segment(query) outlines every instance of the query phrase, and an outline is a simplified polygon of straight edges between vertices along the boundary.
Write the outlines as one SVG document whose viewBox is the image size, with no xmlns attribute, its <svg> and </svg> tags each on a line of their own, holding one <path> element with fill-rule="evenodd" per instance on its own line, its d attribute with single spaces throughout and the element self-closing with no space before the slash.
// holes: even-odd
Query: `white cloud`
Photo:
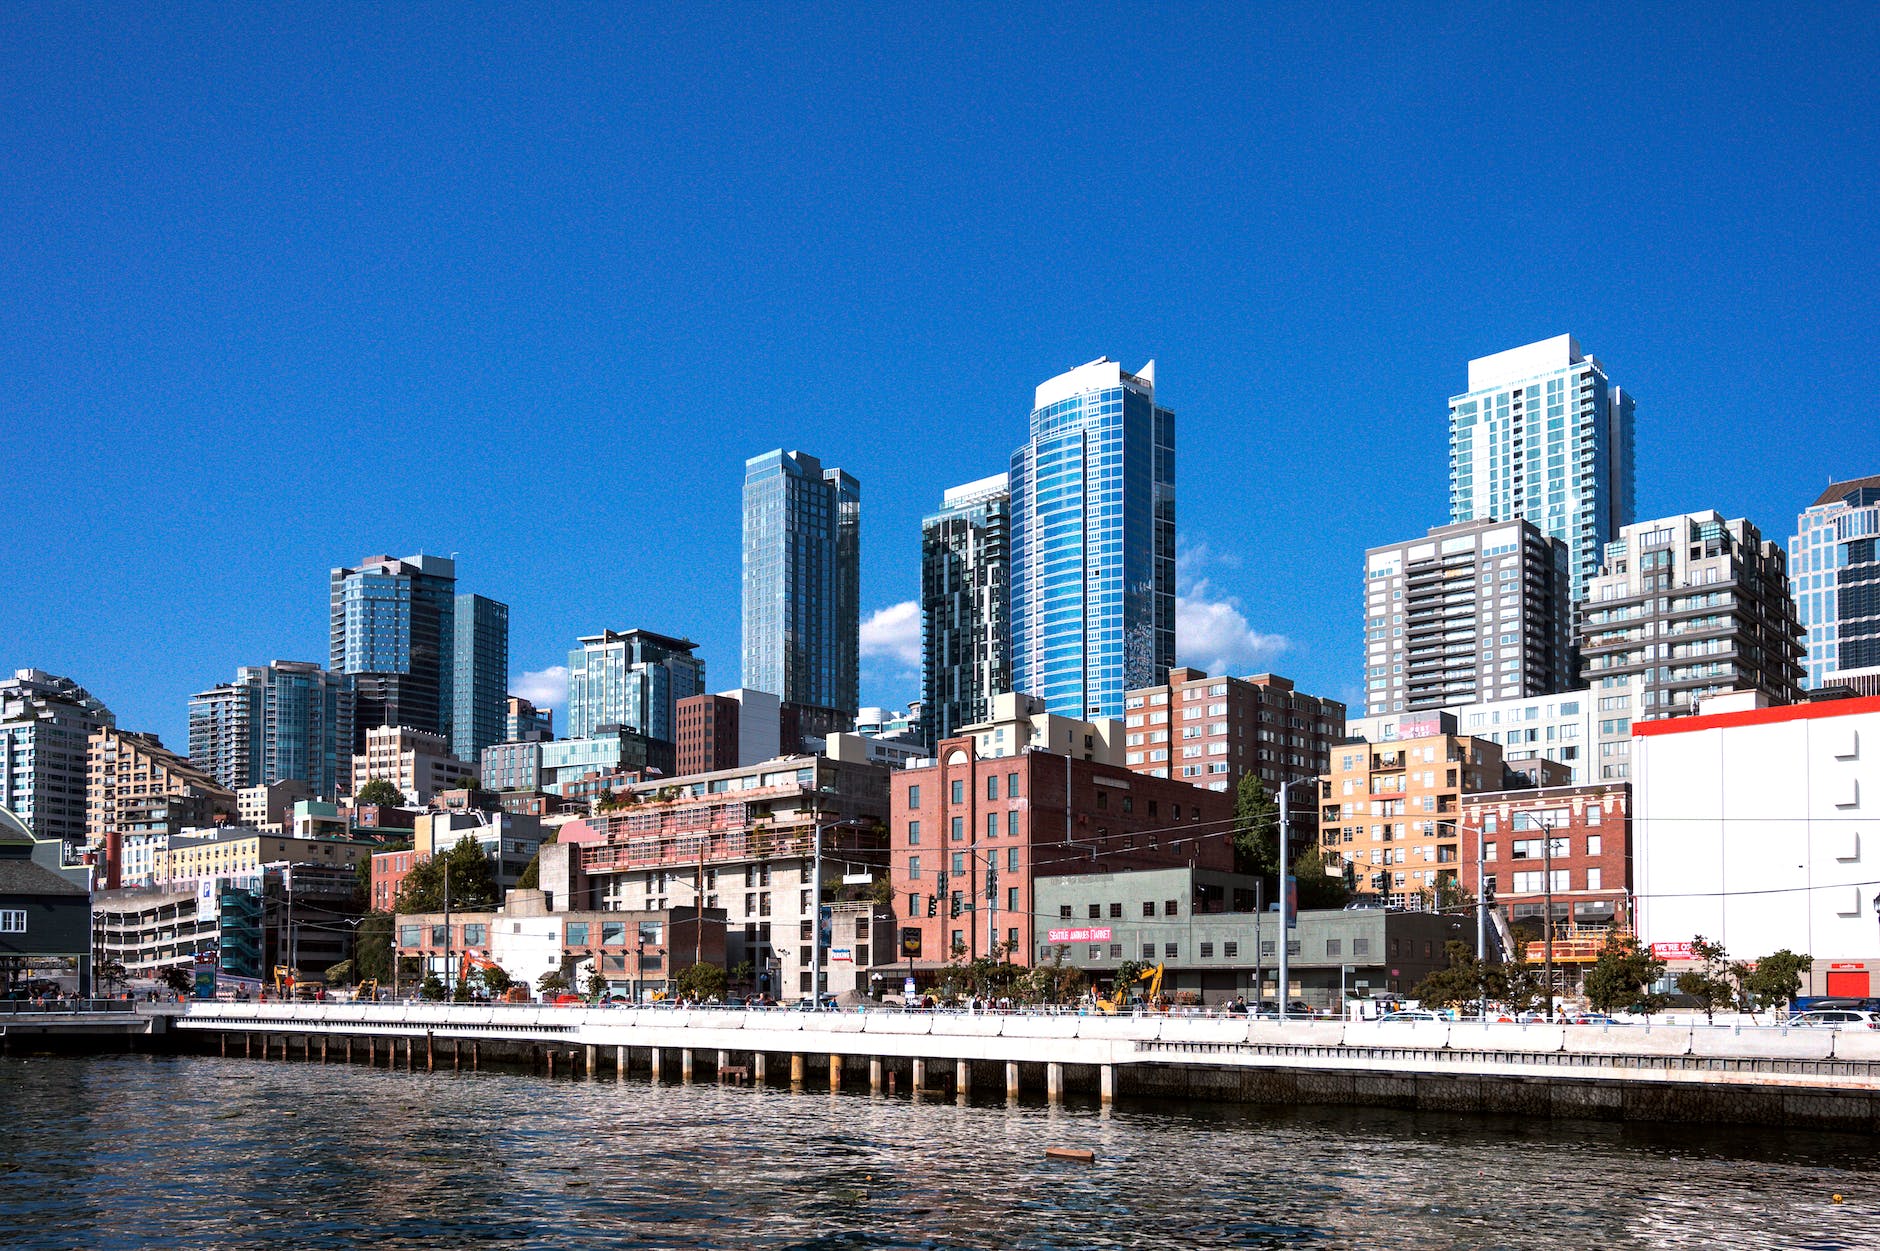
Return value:
<svg viewBox="0 0 1880 1251">
<path fill-rule="evenodd" d="M 541 670 L 526 672 L 512 679 L 509 686 L 509 693 L 528 699 L 538 708 L 549 707 L 561 708 L 566 703 L 568 671 L 565 665 L 555 665 Z"/>
<path fill-rule="evenodd" d="M 1179 590 L 1176 599 L 1176 635 L 1179 662 L 1217 674 L 1252 672 L 1290 645 L 1284 635 L 1260 633 L 1250 625 L 1234 596 L 1214 595 L 1207 579 L 1193 580 Z"/>
<path fill-rule="evenodd" d="M 918 601 L 908 600 L 877 610 L 860 624 L 860 650 L 863 657 L 892 657 L 905 665 L 918 666 L 921 658 L 921 619 Z"/>
</svg>

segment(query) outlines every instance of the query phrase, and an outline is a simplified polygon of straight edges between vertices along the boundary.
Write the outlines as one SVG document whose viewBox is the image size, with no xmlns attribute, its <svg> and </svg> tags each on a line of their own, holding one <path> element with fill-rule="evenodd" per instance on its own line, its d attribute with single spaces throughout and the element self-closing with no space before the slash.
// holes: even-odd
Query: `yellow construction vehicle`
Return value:
<svg viewBox="0 0 1880 1251">
<path fill-rule="evenodd" d="M 1164 965 L 1158 964 L 1152 968 L 1143 970 L 1130 979 L 1120 979 L 1111 995 L 1097 998 L 1097 1006 L 1104 1015 L 1115 1015 L 1132 1001 L 1131 991 L 1137 983 L 1147 983 L 1147 990 L 1135 999 L 1148 1007 L 1153 1008 L 1160 994 L 1164 975 Z"/>
<path fill-rule="evenodd" d="M 273 975 L 273 988 L 277 998 L 286 998 L 294 988 L 295 979 L 289 966 L 274 966 Z"/>
<path fill-rule="evenodd" d="M 353 1002 L 373 1002 L 377 1000 L 378 984 L 376 979 L 368 979 L 358 984 L 354 989 L 353 996 Z"/>
</svg>

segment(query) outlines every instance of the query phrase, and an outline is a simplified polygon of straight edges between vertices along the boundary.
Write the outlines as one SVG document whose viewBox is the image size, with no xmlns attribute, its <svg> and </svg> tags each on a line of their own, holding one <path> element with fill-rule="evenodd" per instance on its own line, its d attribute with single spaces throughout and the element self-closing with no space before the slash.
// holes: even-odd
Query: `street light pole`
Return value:
<svg viewBox="0 0 1880 1251">
<path fill-rule="evenodd" d="M 1476 828 L 1478 836 L 1478 888 L 1477 892 L 1479 1020 L 1487 1022 L 1486 979 L 1480 975 L 1486 961 L 1487 911 L 1485 861 L 1485 827 L 1478 821 Z"/>
<path fill-rule="evenodd" d="M 1288 1016 L 1289 976 L 1289 933 L 1292 920 L 1288 913 L 1293 900 L 1289 887 L 1289 795 L 1293 782 L 1282 782 L 1280 790 L 1279 819 L 1279 892 L 1281 919 L 1279 942 L 1279 1019 L 1283 1025 Z"/>
<path fill-rule="evenodd" d="M 1550 820 L 1544 818 L 1539 822 L 1543 836 L 1544 898 L 1545 979 L 1547 1000 L 1547 1018 L 1550 1023 L 1555 1017 L 1554 965 L 1551 852 L 1553 826 Z"/>
<path fill-rule="evenodd" d="M 821 928 L 822 894 L 821 863 L 823 825 L 817 824 L 813 828 L 812 953 L 811 1008 L 820 1008 L 822 957 L 822 933 Z"/>
</svg>

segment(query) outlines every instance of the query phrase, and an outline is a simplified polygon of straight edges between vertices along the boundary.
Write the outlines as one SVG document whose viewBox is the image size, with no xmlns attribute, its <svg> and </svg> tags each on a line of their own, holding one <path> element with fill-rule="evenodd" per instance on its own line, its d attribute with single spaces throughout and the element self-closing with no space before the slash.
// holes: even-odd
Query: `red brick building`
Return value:
<svg viewBox="0 0 1880 1251">
<path fill-rule="evenodd" d="M 1232 793 L 1246 772 L 1258 773 L 1271 791 L 1288 781 L 1329 772 L 1331 750 L 1345 739 L 1346 705 L 1297 691 L 1290 679 L 1270 673 L 1243 678 L 1211 677 L 1201 670 L 1180 667 L 1169 670 L 1166 684 L 1129 691 L 1126 697 L 1126 763 L 1133 771 Z"/>
<path fill-rule="evenodd" d="M 1015 756 L 977 757 L 971 737 L 942 741 L 933 765 L 892 774 L 890 845 L 895 908 L 922 937 L 917 963 L 930 967 L 947 962 L 956 946 L 970 959 L 987 954 L 991 941 L 1012 945 L 1013 962 L 1030 965 L 1036 947 L 1034 877 L 1175 867 L 1230 870 L 1233 797 L 1177 781 L 1136 774 L 1124 768 L 1034 751 Z"/>
<path fill-rule="evenodd" d="M 1478 847 L 1487 879 L 1493 883 L 1495 901 L 1515 923 L 1530 921 L 1537 926 L 1545 912 L 1550 872 L 1556 964 L 1590 965 L 1611 929 L 1632 930 L 1632 870 L 1631 789 L 1625 782 L 1467 794 L 1462 805 L 1460 886 L 1474 893 L 1478 879 Z M 1539 945 L 1530 954 L 1539 959 Z"/>
<path fill-rule="evenodd" d="M 675 703 L 676 736 L 675 751 L 675 774 L 682 777 L 739 767 L 740 700 L 726 695 L 700 694 L 681 699 Z"/>
</svg>

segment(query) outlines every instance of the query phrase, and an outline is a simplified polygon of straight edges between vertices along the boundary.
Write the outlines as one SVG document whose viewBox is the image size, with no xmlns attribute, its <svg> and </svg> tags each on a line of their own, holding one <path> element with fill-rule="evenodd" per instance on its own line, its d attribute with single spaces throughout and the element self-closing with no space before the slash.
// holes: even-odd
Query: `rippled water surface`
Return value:
<svg viewBox="0 0 1880 1251">
<path fill-rule="evenodd" d="M 0 1059 L 0 1245 L 27 1248 L 444 1247 L 1005 1248 L 1204 1247 L 1880 1247 L 1880 1168 L 1874 1139 L 1737 1129 L 1648 1128 L 1385 1112 L 1125 1103 L 1115 1109 L 943 1099 L 557 1079 L 502 1073 L 418 1073 L 211 1057 Z M 1046 1161 L 1052 1144 L 1093 1149 L 1094 1166 Z"/>
</svg>

